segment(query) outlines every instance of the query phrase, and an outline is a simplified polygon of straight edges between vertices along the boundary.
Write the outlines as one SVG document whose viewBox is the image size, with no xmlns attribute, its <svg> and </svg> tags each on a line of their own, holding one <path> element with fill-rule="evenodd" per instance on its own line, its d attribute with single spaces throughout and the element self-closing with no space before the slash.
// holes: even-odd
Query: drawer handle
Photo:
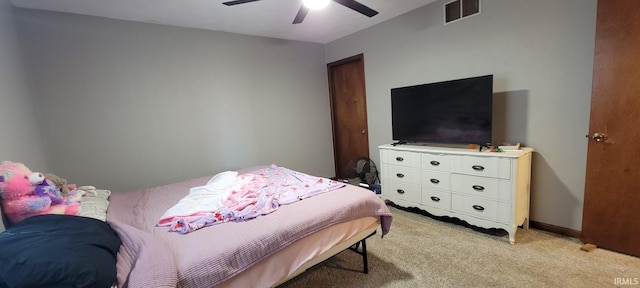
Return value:
<svg viewBox="0 0 640 288">
<path fill-rule="evenodd" d="M 474 209 L 478 211 L 483 211 L 485 208 L 479 205 L 474 205 L 472 206 L 473 208 Z"/>
<path fill-rule="evenodd" d="M 431 161 L 430 164 L 434 166 L 439 166 L 440 164 L 440 162 L 436 161 Z"/>
<path fill-rule="evenodd" d="M 483 186 L 477 185 L 473 185 L 472 188 L 477 191 L 483 191 L 485 188 Z"/>
<path fill-rule="evenodd" d="M 405 175 L 401 173 L 397 173 L 396 175 L 398 178 L 402 178 L 406 176 Z"/>
<path fill-rule="evenodd" d="M 472 169 L 478 171 L 482 171 L 486 168 L 480 165 L 474 165 L 473 164 Z"/>
<path fill-rule="evenodd" d="M 400 194 L 404 194 L 405 192 L 405 191 L 401 189 L 397 189 L 397 193 Z"/>
<path fill-rule="evenodd" d="M 404 158 L 402 157 L 396 157 L 395 159 L 399 162 L 400 162 L 404 161 Z"/>
<path fill-rule="evenodd" d="M 435 202 L 439 202 L 440 200 L 440 198 L 433 196 L 429 198 L 431 199 L 431 200 Z"/>
<path fill-rule="evenodd" d="M 441 182 L 437 179 L 432 178 L 431 180 L 430 178 L 430 182 L 434 184 L 437 184 Z"/>
</svg>

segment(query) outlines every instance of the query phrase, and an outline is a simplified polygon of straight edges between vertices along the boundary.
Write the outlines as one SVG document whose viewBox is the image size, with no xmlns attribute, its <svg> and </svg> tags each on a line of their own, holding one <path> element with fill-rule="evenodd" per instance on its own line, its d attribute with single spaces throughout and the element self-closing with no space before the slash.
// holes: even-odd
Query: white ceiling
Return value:
<svg viewBox="0 0 640 288">
<path fill-rule="evenodd" d="M 310 11 L 301 24 L 291 24 L 301 5 L 301 0 L 264 0 L 232 6 L 222 5 L 226 0 L 10 0 L 15 7 L 38 9 L 89 15 L 117 19 L 203 29 L 310 42 L 325 44 L 428 4 L 437 0 L 357 0 L 361 3 L 379 12 L 372 19 L 339 4 L 332 2 L 322 11 Z"/>
</svg>

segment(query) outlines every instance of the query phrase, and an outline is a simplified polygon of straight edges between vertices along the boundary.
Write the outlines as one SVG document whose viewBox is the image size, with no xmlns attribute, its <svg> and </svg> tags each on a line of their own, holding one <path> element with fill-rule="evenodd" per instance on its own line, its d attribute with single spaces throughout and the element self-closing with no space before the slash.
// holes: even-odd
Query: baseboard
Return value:
<svg viewBox="0 0 640 288">
<path fill-rule="evenodd" d="M 554 225 L 535 221 L 530 221 L 530 227 L 541 230 L 557 234 L 566 236 L 580 239 L 581 237 L 581 231 L 571 229 Z"/>
</svg>

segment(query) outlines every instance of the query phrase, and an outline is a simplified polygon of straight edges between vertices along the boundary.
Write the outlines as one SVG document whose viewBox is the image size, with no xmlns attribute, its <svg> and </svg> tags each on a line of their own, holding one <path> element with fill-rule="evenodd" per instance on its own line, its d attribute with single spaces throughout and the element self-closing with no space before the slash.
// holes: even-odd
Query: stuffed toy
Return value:
<svg viewBox="0 0 640 288">
<path fill-rule="evenodd" d="M 79 211 L 81 193 L 77 191 L 73 193 L 70 191 L 67 197 L 63 197 L 57 187 L 53 182 L 46 179 L 42 173 L 34 173 L 22 163 L 6 161 L 0 164 L 0 200 L 2 207 L 2 211 L 13 224 L 32 216 L 43 214 L 66 214 L 77 215 Z"/>
<path fill-rule="evenodd" d="M 35 187 L 34 194 L 37 196 L 45 197 L 49 197 L 53 204 L 59 204 L 63 203 L 63 196 L 61 192 L 58 188 L 56 184 L 45 177 L 45 174 L 35 172 L 30 175 L 29 180 L 31 184 Z"/>
<path fill-rule="evenodd" d="M 48 173 L 47 173 L 43 175 L 46 179 L 54 184 L 60 192 L 63 197 L 67 196 L 68 195 L 70 190 L 74 190 L 75 189 L 75 185 L 71 184 L 67 184 L 67 180 L 58 176 L 54 174 Z"/>
<path fill-rule="evenodd" d="M 18 222 L 30 216 L 41 214 L 46 212 L 51 207 L 51 198 L 47 196 L 41 196 L 35 195 L 35 187 L 30 183 L 29 178 L 33 172 L 23 164 L 5 161 L 0 166 L 0 193 L 3 211 L 12 223 Z"/>
</svg>

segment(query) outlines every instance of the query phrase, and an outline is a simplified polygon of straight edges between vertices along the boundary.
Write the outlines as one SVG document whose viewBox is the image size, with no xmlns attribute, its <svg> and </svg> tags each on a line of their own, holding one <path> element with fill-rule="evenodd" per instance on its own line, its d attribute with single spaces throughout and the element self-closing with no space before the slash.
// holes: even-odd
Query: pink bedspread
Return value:
<svg viewBox="0 0 640 288">
<path fill-rule="evenodd" d="M 166 227 L 156 227 L 157 221 L 165 211 L 186 195 L 191 187 L 203 185 L 211 177 L 203 177 L 174 184 L 128 192 L 112 194 L 107 219 L 124 243 L 118 253 L 118 287 L 214 287 L 297 240 L 334 224 L 369 216 L 380 216 L 382 236 L 389 232 L 392 215 L 382 200 L 369 190 L 350 185 L 291 204 L 283 206 L 273 213 L 242 222 L 231 222 L 207 227 L 185 235 L 168 232 Z M 260 283 L 269 286 L 276 283 Z M 246 168 L 242 173 L 250 171 Z"/>
</svg>

